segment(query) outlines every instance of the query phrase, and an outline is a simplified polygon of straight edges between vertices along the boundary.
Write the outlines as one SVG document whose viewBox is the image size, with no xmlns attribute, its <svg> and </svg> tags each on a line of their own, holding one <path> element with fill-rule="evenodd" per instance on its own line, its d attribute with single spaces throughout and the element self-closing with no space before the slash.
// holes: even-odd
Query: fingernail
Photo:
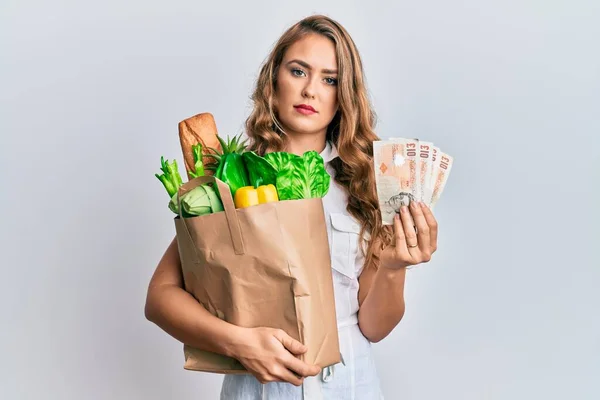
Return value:
<svg viewBox="0 0 600 400">
<path fill-rule="evenodd" d="M 408 207 L 403 205 L 401 208 L 401 211 L 405 213 L 408 211 Z"/>
</svg>

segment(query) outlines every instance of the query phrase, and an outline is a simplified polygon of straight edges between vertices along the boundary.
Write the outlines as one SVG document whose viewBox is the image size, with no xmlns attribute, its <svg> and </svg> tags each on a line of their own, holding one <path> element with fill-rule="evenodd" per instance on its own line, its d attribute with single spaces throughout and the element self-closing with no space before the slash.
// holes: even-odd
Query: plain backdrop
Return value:
<svg viewBox="0 0 600 400">
<path fill-rule="evenodd" d="M 151 274 L 175 232 L 166 192 L 154 175 L 159 169 L 161 156 L 183 163 L 177 132 L 177 122 L 201 112 L 212 112 L 221 135 L 240 133 L 252 106 L 249 97 L 260 67 L 277 38 L 293 23 L 313 13 L 323 13 L 342 23 L 354 38 L 364 62 L 369 92 L 379 118 L 376 130 L 381 137 L 416 137 L 434 142 L 456 160 L 436 213 L 440 226 L 439 249 L 431 262 L 409 271 L 406 284 L 407 313 L 397 328 L 374 348 L 386 399 L 424 400 L 600 399 L 599 243 L 600 121 L 600 5 L 597 1 L 481 0 L 368 3 L 364 1 L 242 2 L 168 1 L 45 1 L 3 0 L 0 5 L 0 164 L 1 168 L 0 399 L 217 399 L 223 376 L 183 371 L 182 345 L 144 318 L 145 294 Z"/>
</svg>

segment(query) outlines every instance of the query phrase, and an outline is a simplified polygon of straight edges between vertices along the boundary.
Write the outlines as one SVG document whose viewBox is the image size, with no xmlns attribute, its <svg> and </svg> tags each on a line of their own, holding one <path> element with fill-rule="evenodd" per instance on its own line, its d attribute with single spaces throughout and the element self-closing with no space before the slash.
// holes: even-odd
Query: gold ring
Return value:
<svg viewBox="0 0 600 400">
<path fill-rule="evenodd" d="M 418 244 L 414 244 L 416 245 L 408 245 L 409 248 L 413 248 L 418 246 Z"/>
</svg>

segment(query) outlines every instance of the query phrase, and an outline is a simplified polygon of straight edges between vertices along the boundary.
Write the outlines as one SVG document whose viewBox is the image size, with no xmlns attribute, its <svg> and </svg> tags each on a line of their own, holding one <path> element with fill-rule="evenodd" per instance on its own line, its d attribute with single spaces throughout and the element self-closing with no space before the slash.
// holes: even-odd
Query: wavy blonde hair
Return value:
<svg viewBox="0 0 600 400">
<path fill-rule="evenodd" d="M 256 82 L 256 87 L 251 97 L 254 107 L 245 124 L 247 134 L 250 140 L 248 149 L 261 155 L 286 148 L 287 138 L 274 110 L 274 97 L 278 71 L 286 51 L 292 44 L 310 34 L 320 34 L 332 40 L 336 50 L 338 74 L 337 96 L 339 107 L 327 129 L 326 139 L 335 144 L 340 157 L 329 162 L 335 171 L 335 180 L 349 192 L 348 212 L 360 221 L 361 226 L 360 237 L 364 237 L 366 230 L 370 233 L 371 239 L 366 241 L 367 246 L 362 246 L 366 266 L 378 266 L 380 250 L 391 242 L 392 234 L 390 227 L 382 225 L 375 185 L 373 166 L 373 141 L 380 139 L 375 133 L 376 115 L 368 97 L 361 58 L 354 42 L 344 27 L 327 16 L 314 15 L 303 19 L 287 29 L 276 43 L 262 66 Z"/>
</svg>

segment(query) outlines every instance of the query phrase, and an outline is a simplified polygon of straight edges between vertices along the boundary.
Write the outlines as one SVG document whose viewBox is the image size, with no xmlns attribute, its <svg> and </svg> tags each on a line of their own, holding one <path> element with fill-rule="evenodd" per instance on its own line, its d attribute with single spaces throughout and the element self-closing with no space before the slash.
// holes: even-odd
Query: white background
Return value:
<svg viewBox="0 0 600 400">
<path fill-rule="evenodd" d="M 600 363 L 599 281 L 600 127 L 600 7 L 598 1 L 403 1 L 385 5 L 360 1 L 247 2 L 151 1 L 55 2 L 4 0 L 0 6 L 0 172 L 0 243 L 2 257 L 0 283 L 0 399 L 217 399 L 222 376 L 184 371 L 182 345 L 143 318 L 147 281 L 175 232 L 166 192 L 156 177 L 162 155 L 183 165 L 176 123 L 199 112 L 212 112 L 221 135 L 240 133 L 251 106 L 249 98 L 259 68 L 275 41 L 289 25 L 313 13 L 324 13 L 342 23 L 352 35 L 363 58 L 369 89 L 379 120 L 376 130 L 381 137 L 400 136 L 430 140 L 455 157 L 455 164 L 436 213 L 440 226 L 439 249 L 431 262 L 409 272 L 406 286 L 407 312 L 401 324 L 385 340 L 374 346 L 386 399 L 494 399 L 599 399 Z"/>
</svg>

